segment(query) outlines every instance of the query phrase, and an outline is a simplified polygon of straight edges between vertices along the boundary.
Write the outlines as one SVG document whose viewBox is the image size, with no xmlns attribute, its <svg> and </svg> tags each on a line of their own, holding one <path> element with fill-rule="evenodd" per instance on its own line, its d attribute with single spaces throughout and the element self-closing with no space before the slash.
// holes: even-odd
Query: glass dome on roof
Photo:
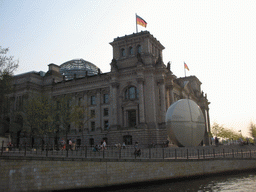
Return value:
<svg viewBox="0 0 256 192">
<path fill-rule="evenodd" d="M 86 71 L 88 76 L 96 75 L 98 72 L 99 68 L 95 65 L 89 62 L 82 59 L 75 59 L 66 62 L 61 65 L 60 66 L 60 73 L 64 75 L 66 75 L 65 76 L 67 80 L 72 79 L 74 78 L 74 74 L 76 74 L 76 78 L 83 77 L 87 76 L 86 75 Z"/>
</svg>

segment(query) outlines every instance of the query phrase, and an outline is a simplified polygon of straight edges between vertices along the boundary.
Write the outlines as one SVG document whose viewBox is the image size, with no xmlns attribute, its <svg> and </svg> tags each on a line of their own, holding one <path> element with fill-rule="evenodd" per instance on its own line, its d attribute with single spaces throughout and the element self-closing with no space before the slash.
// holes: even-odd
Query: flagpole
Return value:
<svg viewBox="0 0 256 192">
<path fill-rule="evenodd" d="M 136 33 L 138 33 L 137 20 L 137 14 L 135 12 L 136 25 Z"/>
<path fill-rule="evenodd" d="M 184 63 L 184 70 L 185 76 L 186 78 L 186 73 L 185 62 Z"/>
</svg>

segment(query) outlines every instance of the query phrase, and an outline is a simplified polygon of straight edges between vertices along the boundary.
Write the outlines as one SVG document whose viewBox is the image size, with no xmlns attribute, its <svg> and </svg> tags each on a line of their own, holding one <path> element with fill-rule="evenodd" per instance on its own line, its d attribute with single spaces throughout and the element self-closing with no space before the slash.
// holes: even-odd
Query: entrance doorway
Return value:
<svg viewBox="0 0 256 192">
<path fill-rule="evenodd" d="M 128 127 L 135 127 L 136 125 L 136 110 L 130 110 L 126 111 L 128 112 Z"/>
</svg>

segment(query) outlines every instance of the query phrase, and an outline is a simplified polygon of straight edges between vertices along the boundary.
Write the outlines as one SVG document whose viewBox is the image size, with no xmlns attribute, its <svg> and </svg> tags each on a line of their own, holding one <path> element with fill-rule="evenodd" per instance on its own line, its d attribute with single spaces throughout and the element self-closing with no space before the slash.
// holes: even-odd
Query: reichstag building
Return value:
<svg viewBox="0 0 256 192">
<path fill-rule="evenodd" d="M 36 72 L 34 71 L 14 76 L 13 86 L 15 91 L 9 96 L 9 100 L 7 112 L 1 118 L 7 122 L 2 128 L 1 135 L 10 136 L 13 144 L 19 145 L 25 142 L 27 135 L 23 133 L 22 128 L 25 124 L 25 118 L 22 112 L 22 105 L 30 92 L 47 93 L 52 97 L 58 97 L 64 95 L 70 95 L 74 100 L 78 101 L 85 106 L 88 112 L 96 115 L 92 118 L 86 117 L 83 127 L 78 127 L 73 123 L 70 124 L 70 130 L 66 139 L 71 139 L 78 145 L 92 145 L 99 144 L 104 138 L 108 145 L 112 145 L 125 142 L 126 145 L 133 145 L 137 142 L 142 145 L 159 144 L 167 141 L 167 132 L 165 124 L 165 117 L 167 109 L 171 104 L 180 99 L 188 98 L 194 101 L 200 106 L 205 118 L 205 136 L 202 143 L 208 146 L 210 128 L 209 111 L 207 95 L 201 89 L 201 81 L 195 76 L 191 76 L 179 78 L 175 76 L 171 70 L 170 64 L 164 64 L 162 58 L 162 53 L 164 46 L 151 34 L 147 31 L 140 32 L 116 38 L 110 44 L 113 49 L 113 58 L 110 62 L 110 72 L 104 73 L 95 65 L 82 59 L 77 59 L 65 62 L 62 65 L 50 64 L 47 72 Z M 61 138 L 65 137 L 65 133 L 60 133 L 57 138 L 52 136 L 48 138 L 48 142 L 59 143 Z M 11 131 L 12 122 L 19 124 L 20 130 Z M 40 144 L 41 140 L 33 139 L 33 144 Z"/>
</svg>

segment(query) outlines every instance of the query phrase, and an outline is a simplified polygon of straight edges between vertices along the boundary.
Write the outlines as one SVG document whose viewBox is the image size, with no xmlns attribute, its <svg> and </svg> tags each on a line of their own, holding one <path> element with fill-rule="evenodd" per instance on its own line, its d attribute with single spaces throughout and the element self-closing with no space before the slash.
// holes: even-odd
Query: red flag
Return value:
<svg viewBox="0 0 256 192">
<path fill-rule="evenodd" d="M 146 28 L 147 24 L 147 22 L 143 19 L 137 15 L 136 16 L 136 20 L 137 24 L 138 24 Z"/>
<path fill-rule="evenodd" d="M 184 68 L 188 70 L 189 72 L 189 69 L 186 63 L 184 61 Z"/>
</svg>

